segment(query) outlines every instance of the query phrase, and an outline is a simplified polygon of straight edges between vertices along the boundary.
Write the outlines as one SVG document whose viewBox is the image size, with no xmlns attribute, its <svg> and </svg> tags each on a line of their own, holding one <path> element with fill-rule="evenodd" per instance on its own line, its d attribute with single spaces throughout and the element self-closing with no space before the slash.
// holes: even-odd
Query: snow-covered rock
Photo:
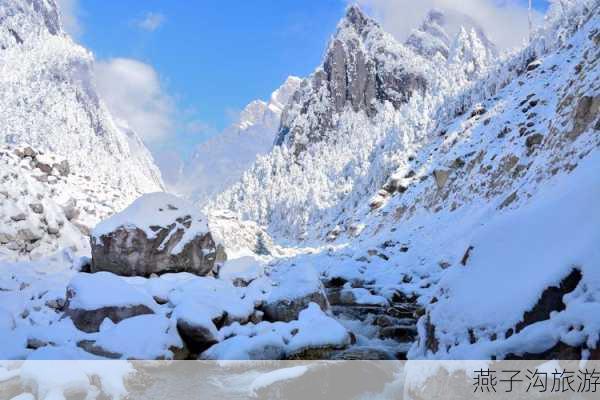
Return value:
<svg viewBox="0 0 600 400">
<path fill-rule="evenodd" d="M 224 252 L 221 246 L 215 242 L 208 228 L 207 217 L 190 203 L 173 195 L 160 192 L 145 195 L 136 200 L 126 209 L 103 221 L 95 227 L 91 235 L 92 258 L 92 271 L 108 271 L 125 276 L 146 276 L 171 272 L 187 272 L 203 275 L 218 271 L 219 266 L 224 260 Z"/>
<path fill-rule="evenodd" d="M 120 277 L 107 272 L 100 272 L 93 274 L 83 273 L 75 276 L 68 286 L 67 291 L 67 301 L 65 315 L 70 318 L 78 329 L 85 332 L 97 332 L 106 317 L 115 323 L 125 319 L 144 314 L 152 314 L 156 304 L 148 294 L 127 283 Z"/>
<path fill-rule="evenodd" d="M 310 303 L 307 308 L 300 312 L 298 319 L 290 322 L 262 322 L 258 324 L 248 324 L 244 325 L 234 324 L 223 329 L 222 333 L 226 339 L 210 348 L 202 354 L 202 358 L 207 359 L 232 360 L 270 359 L 293 358 L 313 352 L 322 356 L 334 350 L 342 349 L 350 343 L 350 337 L 347 331 L 341 324 L 324 314 L 320 307 L 314 303 Z"/>
<path fill-rule="evenodd" d="M 287 322 L 298 319 L 301 312 L 310 304 L 315 304 L 325 311 L 329 308 L 328 301 L 318 275 L 315 270 L 306 265 L 300 268 L 288 267 L 271 269 L 269 277 L 272 283 L 272 285 L 265 300 L 263 308 L 265 321 L 282 321 Z"/>
</svg>

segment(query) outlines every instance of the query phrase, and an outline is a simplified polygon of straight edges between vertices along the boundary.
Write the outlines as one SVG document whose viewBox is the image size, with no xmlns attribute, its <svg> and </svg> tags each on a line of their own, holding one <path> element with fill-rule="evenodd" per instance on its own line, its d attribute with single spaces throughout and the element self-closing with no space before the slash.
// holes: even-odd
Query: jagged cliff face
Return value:
<svg viewBox="0 0 600 400">
<path fill-rule="evenodd" d="M 377 103 L 389 102 L 397 109 L 411 98 L 415 92 L 424 93 L 427 87 L 426 79 L 419 73 L 403 65 L 401 61 L 405 54 L 392 37 L 383 31 L 375 21 L 369 18 L 356 6 L 349 8 L 343 21 L 339 24 L 337 33 L 329 44 L 322 67 L 318 68 L 312 76 L 304 82 L 300 90 L 293 96 L 293 101 L 283 117 L 279 135 L 276 143 L 280 145 L 285 143 L 294 145 L 295 153 L 301 152 L 308 143 L 322 140 L 330 130 L 335 129 L 336 118 L 348 106 L 355 112 L 362 112 L 371 117 L 377 113 Z"/>
<path fill-rule="evenodd" d="M 11 144 L 26 144 L 64 156 L 69 160 L 73 172 L 113 187 L 131 200 L 144 192 L 162 190 L 162 183 L 160 174 L 147 150 L 133 131 L 124 132 L 117 126 L 95 90 L 92 73 L 93 57 L 89 52 L 76 44 L 63 32 L 56 3 L 52 0 L 5 0 L 0 6 L 0 119 L 2 127 L 0 131 L 0 143 Z"/>
</svg>

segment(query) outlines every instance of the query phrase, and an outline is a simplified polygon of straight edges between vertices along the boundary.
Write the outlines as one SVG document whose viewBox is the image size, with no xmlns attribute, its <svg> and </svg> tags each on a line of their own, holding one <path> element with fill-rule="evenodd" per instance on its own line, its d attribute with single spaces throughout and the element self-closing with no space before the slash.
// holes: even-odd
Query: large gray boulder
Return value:
<svg viewBox="0 0 600 400">
<path fill-rule="evenodd" d="M 165 193 L 152 193 L 140 197 L 126 209 L 99 224 L 91 234 L 92 259 L 91 272 L 107 271 L 124 276 L 147 276 L 172 272 L 187 272 L 202 276 L 218 271 L 219 266 L 226 258 L 222 247 L 218 245 L 209 230 L 206 217 L 190 203 L 175 196 Z"/>
</svg>

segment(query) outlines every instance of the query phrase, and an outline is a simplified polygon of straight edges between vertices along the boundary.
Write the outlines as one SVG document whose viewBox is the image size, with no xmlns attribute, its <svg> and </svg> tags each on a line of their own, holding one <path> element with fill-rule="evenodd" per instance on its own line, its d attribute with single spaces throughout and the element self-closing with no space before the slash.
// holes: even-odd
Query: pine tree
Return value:
<svg viewBox="0 0 600 400">
<path fill-rule="evenodd" d="M 263 233 L 259 232 L 257 236 L 257 239 L 255 249 L 255 253 L 259 255 L 269 255 L 271 254 L 269 250 L 266 245 Z"/>
</svg>

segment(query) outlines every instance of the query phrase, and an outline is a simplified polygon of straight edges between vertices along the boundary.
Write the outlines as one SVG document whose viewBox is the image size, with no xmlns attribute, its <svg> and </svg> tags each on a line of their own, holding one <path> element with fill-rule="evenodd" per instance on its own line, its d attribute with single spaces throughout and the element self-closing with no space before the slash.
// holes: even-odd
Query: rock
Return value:
<svg viewBox="0 0 600 400">
<path fill-rule="evenodd" d="M 14 237 L 11 235 L 7 233 L 0 233 L 0 244 L 6 244 L 14 240 Z"/>
<path fill-rule="evenodd" d="M 75 326 L 80 330 L 88 333 L 97 332 L 104 319 L 108 318 L 115 323 L 138 315 L 153 314 L 154 301 L 148 294 L 125 282 L 121 277 L 105 272 L 95 274 L 79 273 L 73 279 L 67 287 L 66 305 L 64 315 L 71 318 Z"/>
<path fill-rule="evenodd" d="M 70 172 L 70 168 L 69 164 L 67 160 L 63 160 L 63 161 L 53 164 L 53 168 L 56 169 L 61 176 L 68 176 Z"/>
<path fill-rule="evenodd" d="M 24 228 L 26 229 L 21 229 L 18 231 L 16 236 L 17 240 L 28 241 L 36 241 L 41 239 L 42 235 L 36 230 L 32 230 L 28 228 Z"/>
<path fill-rule="evenodd" d="M 133 306 L 119 307 L 111 306 L 103 307 L 93 310 L 88 310 L 68 308 L 65 312 L 65 315 L 71 318 L 75 326 L 80 330 L 88 333 L 97 332 L 104 319 L 108 318 L 115 323 L 117 323 L 125 319 L 141 315 L 150 314 L 154 313 L 151 309 L 144 305 L 137 305 Z"/>
<path fill-rule="evenodd" d="M 70 200 L 64 205 L 62 207 L 64 213 L 66 218 L 70 221 L 77 218 L 79 216 L 80 212 L 78 208 L 77 207 L 76 200 L 72 199 L 68 199 Z"/>
<path fill-rule="evenodd" d="M 51 173 L 53 168 L 51 164 L 44 162 L 39 161 L 36 163 L 36 167 L 46 174 L 50 174 Z"/>
<path fill-rule="evenodd" d="M 439 190 L 443 189 L 449 177 L 449 171 L 445 170 L 434 170 L 433 175 L 435 179 L 436 184 Z"/>
<path fill-rule="evenodd" d="M 51 344 L 43 340 L 36 338 L 28 338 L 27 343 L 27 348 L 35 350 L 42 347 L 49 346 L 47 345 Z"/>
<path fill-rule="evenodd" d="M 538 68 L 542 64 L 541 60 L 535 60 L 527 65 L 526 70 L 528 71 L 532 71 Z"/>
<path fill-rule="evenodd" d="M 18 214 L 11 216 L 11 219 L 16 222 L 25 220 L 27 217 L 25 213 L 18 213 Z"/>
<path fill-rule="evenodd" d="M 469 246 L 465 252 L 461 260 L 461 265 L 466 266 L 469 259 L 472 251 L 474 248 L 473 246 Z"/>
<path fill-rule="evenodd" d="M 302 297 L 293 299 L 281 299 L 267 304 L 263 306 L 264 320 L 272 322 L 279 321 L 287 322 L 298 319 L 300 312 L 306 308 L 311 302 L 318 304 L 322 310 L 326 310 L 328 307 L 328 302 L 326 297 L 322 290 L 317 291 Z"/>
<path fill-rule="evenodd" d="M 544 136 L 539 133 L 535 133 L 537 134 L 529 135 L 526 140 L 526 144 L 527 148 L 531 151 L 535 145 L 536 146 L 537 146 L 541 144 L 543 140 Z"/>
<path fill-rule="evenodd" d="M 59 311 L 63 310 L 67 302 L 66 299 L 62 298 L 54 298 L 56 299 L 51 299 L 47 301 L 46 301 L 45 305 L 48 307 L 53 309 Z"/>
<path fill-rule="evenodd" d="M 502 209 L 507 207 L 519 198 L 516 191 L 512 193 L 505 199 L 504 199 L 502 203 L 500 204 L 499 209 Z"/>
<path fill-rule="evenodd" d="M 380 338 L 385 339 L 392 339 L 399 342 L 409 342 L 414 341 L 417 335 L 417 331 L 415 326 L 389 326 L 381 329 L 380 332 Z"/>
<path fill-rule="evenodd" d="M 518 333 L 525 327 L 540 321 L 549 319 L 552 312 L 564 310 L 566 307 L 562 299 L 564 295 L 573 291 L 582 279 L 582 275 L 579 269 L 573 269 L 558 285 L 547 288 L 541 295 L 540 299 L 532 309 L 524 313 L 523 320 L 516 325 L 515 332 Z"/>
<path fill-rule="evenodd" d="M 92 272 L 101 271 L 109 271 L 122 276 L 149 276 L 154 273 L 159 274 L 170 272 L 187 272 L 202 276 L 218 271 L 219 264 L 226 256 L 223 249 L 219 249 L 208 229 L 206 217 L 190 203 L 170 194 L 162 193 L 155 193 L 142 196 L 126 209 L 99 224 L 91 234 L 92 260 Z"/>
<path fill-rule="evenodd" d="M 29 205 L 29 206 L 32 211 L 37 214 L 41 214 L 44 212 L 44 208 L 42 204 L 40 203 L 33 203 Z"/>
<path fill-rule="evenodd" d="M 369 207 L 373 210 L 380 208 L 383 204 L 385 200 L 385 197 L 378 195 L 377 195 L 373 197 L 369 203 Z"/>
<path fill-rule="evenodd" d="M 177 330 L 182 339 L 190 351 L 195 354 L 199 354 L 218 342 L 218 333 L 214 324 L 209 320 L 201 324 L 196 323 L 183 319 L 177 319 Z"/>
<path fill-rule="evenodd" d="M 362 347 L 358 348 L 355 347 L 335 354 L 330 358 L 333 360 L 394 360 L 395 358 L 393 355 L 382 349 L 366 347 Z"/>
<path fill-rule="evenodd" d="M 474 109 L 471 114 L 471 118 L 479 116 L 484 115 L 487 111 L 485 107 L 481 105 L 477 105 Z"/>
<path fill-rule="evenodd" d="M 597 118 L 600 113 L 600 95 L 598 96 L 583 96 L 579 99 L 572 116 L 573 122 L 573 128 L 567 135 L 568 138 L 572 140 L 576 139 L 580 134 L 584 132 L 591 123 Z"/>
<path fill-rule="evenodd" d="M 122 354 L 117 353 L 106 350 L 99 346 L 97 346 L 95 341 L 91 340 L 82 340 L 77 343 L 77 346 L 89 353 L 97 356 L 109 359 L 118 359 L 122 358 Z"/>
<path fill-rule="evenodd" d="M 383 190 L 384 190 L 390 194 L 399 193 L 403 193 L 407 190 L 407 186 L 404 181 L 404 179 L 396 178 L 392 178 L 383 186 Z"/>
</svg>

